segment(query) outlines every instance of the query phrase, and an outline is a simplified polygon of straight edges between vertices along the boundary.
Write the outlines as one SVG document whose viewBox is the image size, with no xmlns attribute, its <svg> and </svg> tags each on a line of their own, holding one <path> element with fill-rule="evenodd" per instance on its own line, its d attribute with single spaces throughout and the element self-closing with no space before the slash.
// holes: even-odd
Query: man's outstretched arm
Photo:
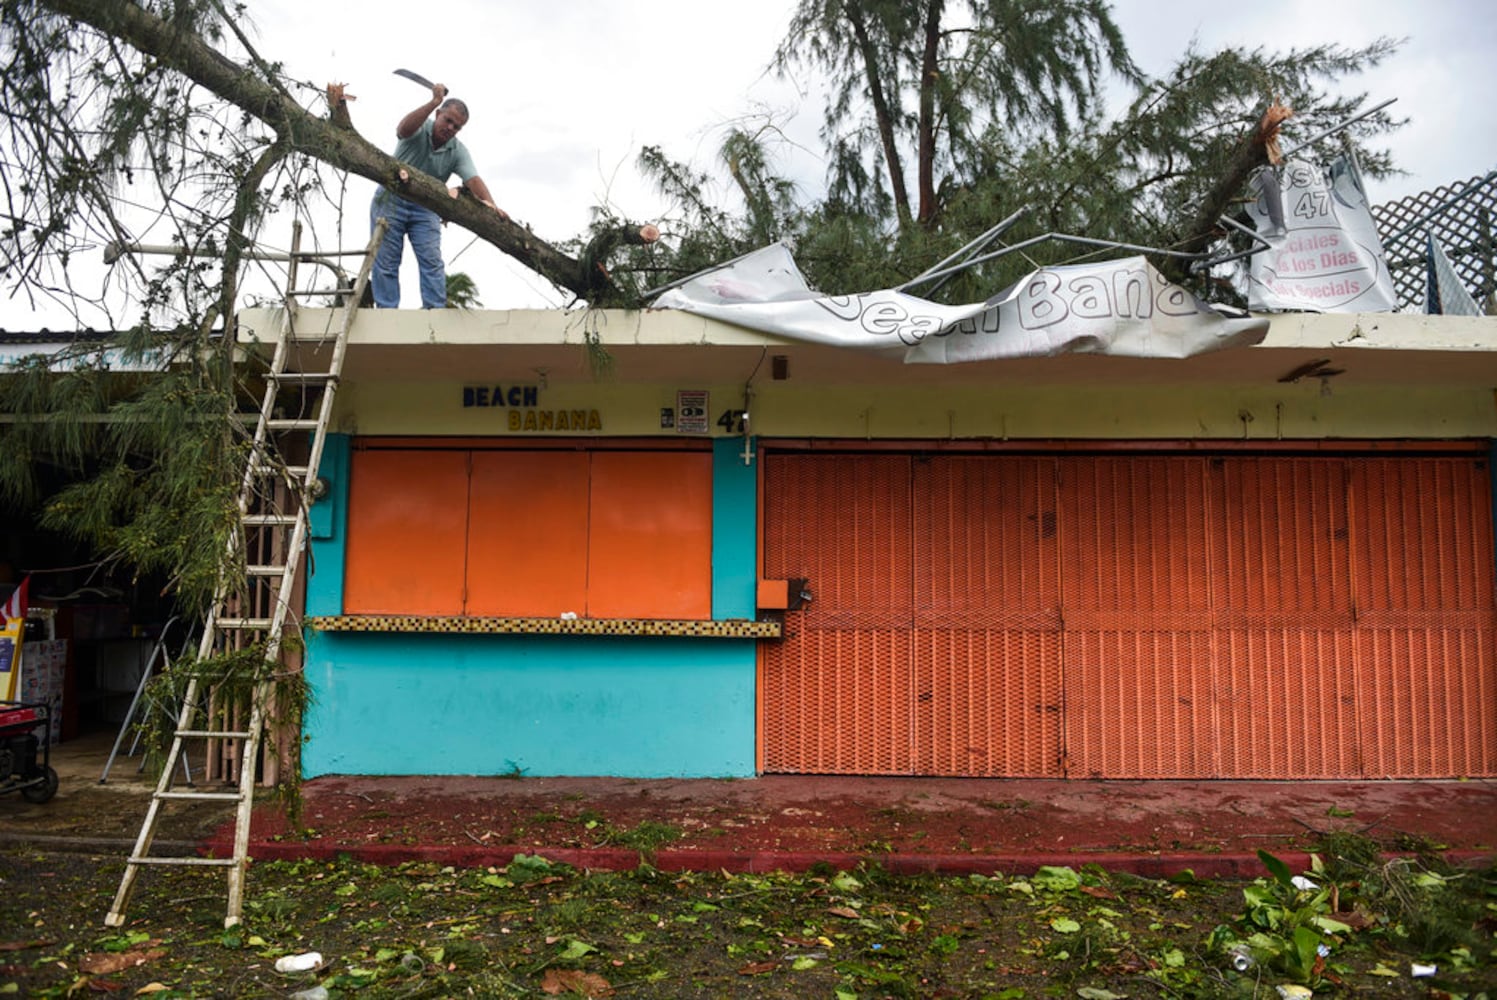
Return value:
<svg viewBox="0 0 1497 1000">
<path fill-rule="evenodd" d="M 447 88 L 441 84 L 434 84 L 432 88 L 432 96 L 431 100 L 410 112 L 398 123 L 396 131 L 397 138 L 403 140 L 415 134 L 430 115 L 440 107 L 448 92 Z"/>
<path fill-rule="evenodd" d="M 495 210 L 505 221 L 510 218 L 506 212 L 498 207 L 485 183 L 480 177 L 475 175 L 467 180 L 464 185 L 480 202 Z M 454 197 L 459 192 L 454 190 Z"/>
</svg>

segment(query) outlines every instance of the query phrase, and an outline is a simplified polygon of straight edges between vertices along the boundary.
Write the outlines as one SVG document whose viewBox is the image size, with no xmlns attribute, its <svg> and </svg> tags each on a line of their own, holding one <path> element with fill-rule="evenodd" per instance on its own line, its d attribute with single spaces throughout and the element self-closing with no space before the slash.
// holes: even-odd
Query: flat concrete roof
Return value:
<svg viewBox="0 0 1497 1000">
<path fill-rule="evenodd" d="M 948 365 L 905 365 L 898 354 L 816 345 L 763 333 L 676 310 L 432 310 L 367 310 L 358 310 L 351 330 L 344 378 L 374 381 L 533 381 L 542 371 L 551 383 L 599 380 L 590 339 L 608 355 L 608 381 L 644 384 L 690 381 L 722 384 L 748 380 L 771 356 L 784 355 L 796 383 L 835 385 L 1044 385 L 1255 384 L 1275 382 L 1319 360 L 1346 373 L 1337 380 L 1365 385 L 1497 387 L 1497 317 L 1449 317 L 1407 314 L 1287 314 L 1271 316 L 1269 336 L 1259 346 L 1209 353 L 1186 359 L 1137 359 L 1078 354 Z M 279 309 L 253 309 L 240 313 L 240 341 L 273 340 L 282 317 Z M 336 330 L 342 310 L 302 308 L 296 323 L 301 336 Z"/>
</svg>

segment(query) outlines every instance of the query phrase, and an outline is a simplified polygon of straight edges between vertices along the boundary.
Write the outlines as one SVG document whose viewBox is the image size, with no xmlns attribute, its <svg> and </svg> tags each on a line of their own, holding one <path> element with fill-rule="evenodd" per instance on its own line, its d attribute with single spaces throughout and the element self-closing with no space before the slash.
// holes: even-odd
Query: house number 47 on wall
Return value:
<svg viewBox="0 0 1497 1000">
<path fill-rule="evenodd" d="M 737 409 L 728 409 L 723 412 L 716 422 L 721 427 L 729 434 L 747 434 L 748 420 L 748 411 Z"/>
</svg>

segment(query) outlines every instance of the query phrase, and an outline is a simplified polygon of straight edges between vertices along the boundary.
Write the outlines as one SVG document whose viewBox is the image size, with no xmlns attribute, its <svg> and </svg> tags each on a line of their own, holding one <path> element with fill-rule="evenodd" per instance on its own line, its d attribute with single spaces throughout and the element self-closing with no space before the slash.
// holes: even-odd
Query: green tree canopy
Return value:
<svg viewBox="0 0 1497 1000">
<path fill-rule="evenodd" d="M 824 75 L 829 96 L 821 129 L 828 174 L 823 192 L 795 201 L 785 174 L 794 152 L 773 127 L 729 130 L 721 150 L 736 198 L 710 199 L 716 172 L 669 161 L 658 148 L 646 149 L 640 165 L 675 202 L 675 217 L 662 224 L 672 239 L 638 258 L 658 283 L 777 239 L 790 240 L 811 283 L 828 292 L 844 293 L 904 283 L 1016 212 L 1024 214 L 1003 239 L 1009 244 L 1055 232 L 1148 247 L 1201 249 L 1215 239 L 1218 216 L 1234 211 L 1250 171 L 1267 160 L 1256 132 L 1267 108 L 1276 103 L 1292 108 L 1291 134 L 1306 137 L 1345 121 L 1368 103 L 1366 94 L 1343 90 L 1345 81 L 1396 52 L 1397 43 L 1384 38 L 1357 50 L 1329 44 L 1280 52 L 1257 49 L 1188 50 L 1157 80 L 1138 72 L 1105 2 L 1024 0 L 803 0 L 773 63 L 783 71 L 805 65 Z M 1035 266 L 1093 255 L 1098 250 L 1053 240 L 971 270 L 942 285 L 938 297 L 951 301 L 984 299 Z M 1363 171 L 1374 178 L 1394 168 L 1374 140 L 1399 124 L 1381 111 L 1334 136 L 1357 154 Z M 1156 255 L 1156 262 L 1178 279 L 1191 277 L 1177 260 Z M 915 203 L 906 197 L 908 164 L 915 164 Z M 1198 292 L 1216 287 L 1196 274 Z"/>
<path fill-rule="evenodd" d="M 901 225 L 914 221 L 929 227 L 939 219 L 945 194 L 978 178 L 992 156 L 987 147 L 997 138 L 1023 136 L 1034 128 L 1065 140 L 1074 123 L 1093 115 L 1107 72 L 1135 82 L 1139 77 L 1106 0 L 801 0 L 774 63 L 783 72 L 800 63 L 824 72 L 830 87 L 822 134 L 830 159 L 828 199 L 847 209 L 882 215 L 891 203 Z M 910 206 L 908 168 L 914 163 L 917 202 Z"/>
</svg>

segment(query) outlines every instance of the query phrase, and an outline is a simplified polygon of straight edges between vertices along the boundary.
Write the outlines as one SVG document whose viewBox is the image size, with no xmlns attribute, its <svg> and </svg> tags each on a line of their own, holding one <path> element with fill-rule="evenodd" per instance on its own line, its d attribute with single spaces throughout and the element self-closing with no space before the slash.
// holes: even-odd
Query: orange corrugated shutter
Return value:
<svg viewBox="0 0 1497 1000">
<path fill-rule="evenodd" d="M 910 635 L 911 621 L 911 522 L 909 458 L 903 456 L 792 455 L 778 456 L 765 466 L 765 576 L 773 578 L 807 578 L 815 598 L 805 611 L 788 616 L 792 637 L 764 648 L 762 686 L 765 770 L 810 773 L 905 774 L 912 772 Z"/>
<path fill-rule="evenodd" d="M 1444 777 L 1497 774 L 1497 661 L 1494 657 L 1494 601 L 1490 482 L 1485 461 L 1452 458 L 1412 461 L 1378 458 L 1354 463 L 1351 480 L 1358 656 L 1362 669 L 1359 691 L 1366 774 L 1370 777 Z"/>
<path fill-rule="evenodd" d="M 1452 777 L 1497 775 L 1497 612 L 1489 472 L 1485 458 L 1424 456 L 1070 455 L 1061 457 L 768 454 L 765 465 L 764 566 L 767 577 L 809 577 L 816 604 L 787 616 L 787 638 L 762 648 L 762 758 L 769 772 L 1053 775 L 1058 756 L 1069 776 L 1122 778 Z"/>
<path fill-rule="evenodd" d="M 939 457 L 917 460 L 914 465 L 913 638 L 915 767 L 918 773 L 971 776 L 1059 776 L 1061 699 L 1059 631 L 1059 571 L 1054 459 L 1021 458 L 995 462 L 987 457 Z"/>
<path fill-rule="evenodd" d="M 1214 687 L 1211 654 L 1210 584 L 1207 555 L 1209 508 L 1203 459 L 1103 457 L 1060 460 L 1061 593 L 1064 628 L 1065 742 L 1068 774 L 1079 777 L 1207 777 L 1216 772 L 1213 736 Z"/>
<path fill-rule="evenodd" d="M 1213 461 L 1213 481 L 1221 514 L 1214 537 L 1212 574 L 1216 623 L 1220 775 L 1235 778 L 1314 778 L 1360 774 L 1359 728 L 1356 710 L 1353 595 L 1348 549 L 1345 460 L 1310 458 L 1235 458 Z"/>
</svg>

